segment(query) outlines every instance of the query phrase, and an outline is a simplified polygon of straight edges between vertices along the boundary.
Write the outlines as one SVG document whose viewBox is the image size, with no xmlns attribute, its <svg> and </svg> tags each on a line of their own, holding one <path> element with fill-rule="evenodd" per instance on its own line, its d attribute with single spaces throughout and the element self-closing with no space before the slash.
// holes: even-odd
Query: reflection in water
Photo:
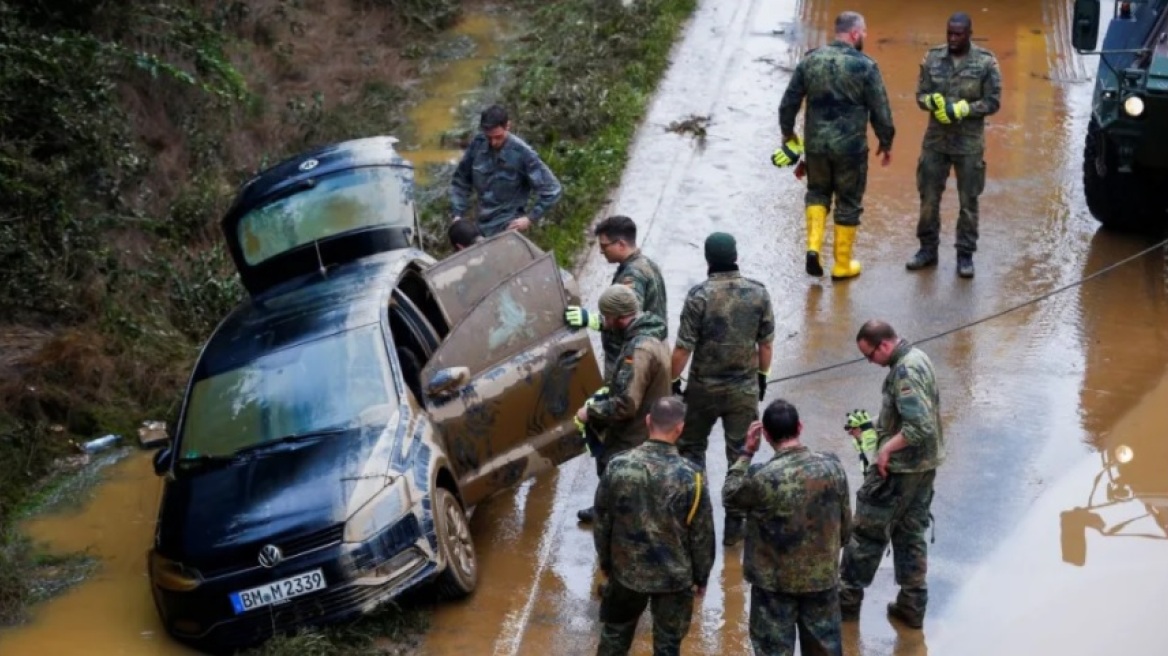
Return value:
<svg viewBox="0 0 1168 656">
<path fill-rule="evenodd" d="M 1080 291 L 1080 311 L 1084 333 L 1092 338 L 1086 350 L 1085 372 L 1080 396 L 1089 440 L 1099 452 L 1102 469 L 1095 475 L 1085 504 L 1060 513 L 1062 555 L 1064 562 L 1081 566 L 1087 562 L 1088 529 L 1108 537 L 1137 537 L 1168 540 L 1168 442 L 1161 431 L 1142 428 L 1124 431 L 1112 430 L 1118 418 L 1127 414 L 1163 377 L 1168 361 L 1168 299 L 1164 255 L 1158 251 L 1108 273 L 1106 285 L 1087 283 Z M 1093 238 L 1085 270 L 1085 275 L 1147 247 L 1146 240 L 1099 231 Z M 1141 318 L 1133 321 L 1136 311 Z"/>
</svg>

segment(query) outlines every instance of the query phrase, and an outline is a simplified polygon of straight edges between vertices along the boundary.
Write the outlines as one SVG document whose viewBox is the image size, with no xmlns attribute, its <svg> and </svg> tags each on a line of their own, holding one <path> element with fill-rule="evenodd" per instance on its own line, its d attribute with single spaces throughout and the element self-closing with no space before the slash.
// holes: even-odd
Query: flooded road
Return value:
<svg viewBox="0 0 1168 656">
<path fill-rule="evenodd" d="M 957 206 L 952 181 L 943 204 L 942 263 L 938 269 L 910 275 L 902 264 L 916 249 L 915 165 L 927 117 L 913 102 L 919 63 L 928 47 L 942 42 L 950 5 L 889 0 L 703 2 L 652 108 L 609 212 L 631 215 L 640 225 L 642 248 L 661 265 L 668 287 L 671 330 L 675 330 L 685 292 L 705 277 L 701 246 L 707 233 L 721 229 L 737 235 L 742 273 L 768 284 L 778 325 L 773 376 L 784 377 L 857 357 L 853 335 L 865 318 L 885 317 L 912 341 L 926 338 L 1050 292 L 1145 248 L 1145 241 L 1098 233 L 1080 195 L 1081 151 L 1091 95 L 1087 63 L 1070 54 L 1065 4 L 1038 0 L 980 2 L 969 10 L 977 43 L 996 52 L 1003 73 L 1003 105 L 987 128 L 988 183 L 983 197 L 977 279 L 957 279 L 951 247 Z M 889 622 L 882 609 L 896 594 L 890 561 L 878 573 L 859 622 L 845 625 L 847 654 L 949 654 L 988 620 L 1008 621 L 1031 600 L 1021 592 L 1034 588 L 1039 609 L 1048 598 L 1070 606 L 1081 596 L 1117 594 L 1133 579 L 1121 570 L 1107 569 L 1104 552 L 1121 538 L 1089 535 L 1091 556 L 1082 568 L 1063 562 L 1059 546 L 1059 512 L 1084 504 L 1104 446 L 1126 416 L 1162 382 L 1168 362 L 1164 260 L 1158 252 L 1079 287 L 973 328 L 924 344 L 939 372 L 950 457 L 938 476 L 935 535 L 930 556 L 931 609 L 923 633 Z M 472 523 L 482 560 L 480 590 L 472 599 L 439 608 L 425 647 L 428 654 L 574 654 L 594 652 L 598 632 L 595 559 L 590 530 L 576 524 L 575 511 L 588 505 L 596 482 L 590 461 L 577 460 L 550 476 L 484 505 Z M 803 184 L 768 163 L 777 141 L 777 104 L 800 53 L 829 41 L 833 16 L 851 8 L 867 16 L 869 54 L 879 62 L 891 97 L 897 134 L 890 168 L 871 167 L 856 256 L 865 266 L 862 277 L 845 283 L 809 279 L 803 272 Z M 884 370 L 862 363 L 770 386 L 769 398 L 785 397 L 799 406 L 811 448 L 835 451 L 849 466 L 853 489 L 860 483 L 854 453 L 838 425 L 850 408 L 877 408 Z M 1068 617 L 1092 617 L 1061 637 L 1062 618 L 1009 624 L 1012 633 L 977 653 L 1037 654 L 1036 645 L 1076 646 L 1105 643 L 1112 627 L 1124 626 L 1126 654 L 1162 653 L 1158 632 L 1148 624 L 1165 588 L 1138 581 L 1153 594 L 1129 605 L 1118 619 L 1103 602 L 1085 604 Z M 719 548 L 718 561 L 684 651 L 695 654 L 748 653 L 746 586 L 742 579 L 741 547 Z M 1162 578 L 1168 573 L 1168 542 L 1145 539 L 1120 563 Z M 594 302 L 613 272 L 595 251 L 582 268 L 581 284 Z M 694 114 L 712 117 L 705 147 L 663 127 Z M 717 526 L 721 525 L 718 494 L 727 463 L 710 457 Z M 648 621 L 643 619 L 634 654 L 651 653 Z M 1051 585 L 1072 580 L 1074 596 L 1065 598 Z M 1161 463 L 1148 476 L 1168 483 L 1168 465 Z M 721 453 L 716 432 L 710 453 Z"/>
<path fill-rule="evenodd" d="M 1004 82 L 1002 110 L 987 122 L 987 173 L 975 280 L 957 279 L 951 247 L 957 199 L 952 181 L 944 201 L 941 267 L 910 275 L 902 264 L 916 249 L 915 165 L 927 117 L 913 102 L 918 67 L 926 47 L 942 42 L 951 5 L 890 0 L 722 0 L 702 2 L 632 153 L 632 161 L 609 210 L 635 218 L 644 250 L 661 265 L 668 285 L 671 333 L 675 333 L 684 292 L 705 278 L 701 243 L 715 229 L 736 234 L 743 274 L 767 283 L 778 326 L 772 377 L 786 377 L 857 357 L 853 334 L 868 317 L 886 318 L 909 340 L 920 340 L 1041 296 L 1144 249 L 1146 241 L 1100 233 L 1085 208 L 1080 185 L 1081 151 L 1092 91 L 1084 73 L 1095 65 L 1069 55 L 1066 3 L 1049 0 L 986 0 L 969 7 L 976 43 L 996 52 Z M 950 456 L 937 478 L 935 542 L 930 548 L 931 605 L 923 633 L 888 622 L 882 608 L 896 593 L 890 562 L 881 567 L 858 622 L 844 625 L 847 654 L 1160 654 L 1165 648 L 1155 621 L 1168 599 L 1168 539 L 1152 512 L 1156 495 L 1168 496 L 1168 458 L 1161 433 L 1168 417 L 1168 315 L 1164 258 L 1158 253 L 1005 316 L 924 344 L 938 371 Z M 480 505 L 471 521 L 480 561 L 480 585 L 470 600 L 439 606 L 422 651 L 430 655 L 593 653 L 598 632 L 595 557 L 590 530 L 576 524 L 575 511 L 590 504 L 596 480 L 592 463 L 581 457 L 555 472 Z M 868 17 L 868 52 L 882 67 L 898 130 L 890 168 L 872 166 L 856 253 L 865 273 L 852 281 L 814 280 L 803 274 L 803 184 L 768 163 L 778 138 L 776 106 L 798 55 L 829 40 L 833 16 L 850 8 Z M 0 635 L 0 654 L 187 654 L 160 634 L 144 574 L 159 486 L 144 455 L 119 465 L 85 514 L 44 520 L 29 528 L 61 549 L 92 548 L 105 562 L 96 579 L 39 609 L 31 628 Z M 862 363 L 771 385 L 768 398 L 785 397 L 799 407 L 810 447 L 839 453 L 858 487 L 858 464 L 839 422 L 851 408 L 877 409 L 884 370 Z M 747 589 L 742 576 L 742 547 L 719 548 L 717 563 L 684 650 L 690 654 L 747 653 Z M 1111 491 L 1118 503 L 1087 511 L 1093 482 L 1122 444 L 1133 454 Z M 582 267 L 580 283 L 592 307 L 613 270 L 593 251 Z M 705 147 L 663 127 L 694 114 L 712 117 Z M 721 527 L 720 489 L 727 465 L 716 455 L 709 457 L 717 526 Z M 1085 547 L 1060 518 L 1079 507 Z M 633 653 L 651 653 L 646 620 Z M 1106 474 L 1094 502 L 1108 502 Z M 436 147 L 432 161 L 458 156 Z M 710 454 L 722 453 L 716 430 Z"/>
</svg>

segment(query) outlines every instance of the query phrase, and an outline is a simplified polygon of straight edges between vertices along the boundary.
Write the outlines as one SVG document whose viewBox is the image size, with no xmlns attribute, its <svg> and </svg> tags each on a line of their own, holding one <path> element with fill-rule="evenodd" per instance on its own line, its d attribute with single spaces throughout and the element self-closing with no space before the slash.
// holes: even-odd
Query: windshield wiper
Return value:
<svg viewBox="0 0 1168 656">
<path fill-rule="evenodd" d="M 273 447 L 294 443 L 307 441 L 343 433 L 350 429 L 336 427 L 303 433 L 288 435 L 272 440 L 268 440 L 240 448 L 228 457 L 234 459 L 247 455 L 265 451 Z"/>
<path fill-rule="evenodd" d="M 289 435 L 243 447 L 230 454 L 204 454 L 178 458 L 178 465 L 215 464 L 226 464 L 240 461 L 246 456 L 262 452 L 277 446 L 306 441 L 343 433 L 350 429 L 337 427 L 305 433 Z"/>
</svg>

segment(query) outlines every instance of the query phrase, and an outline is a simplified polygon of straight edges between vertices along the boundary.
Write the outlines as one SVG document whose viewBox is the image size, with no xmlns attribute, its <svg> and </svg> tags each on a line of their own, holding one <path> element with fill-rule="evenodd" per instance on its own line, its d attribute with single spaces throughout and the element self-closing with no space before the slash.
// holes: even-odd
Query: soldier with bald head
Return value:
<svg viewBox="0 0 1168 656">
<path fill-rule="evenodd" d="M 851 257 L 863 209 L 862 202 L 867 180 L 868 154 L 867 125 L 871 123 L 878 143 L 877 152 L 883 165 L 889 165 L 895 129 L 883 79 L 875 61 L 863 53 L 867 32 L 864 17 L 854 12 L 843 12 L 835 20 L 835 39 L 831 43 L 808 52 L 797 65 L 779 106 L 779 125 L 786 151 L 806 153 L 807 192 L 805 197 L 807 230 L 806 273 L 818 277 L 824 274 L 824 260 L 821 254 L 826 228 L 826 219 L 834 201 L 834 264 L 831 269 L 832 279 L 845 279 L 861 275 L 861 264 Z M 804 135 L 801 140 L 795 133 L 795 120 L 805 99 Z M 777 166 L 795 163 L 779 149 L 771 159 Z"/>
</svg>

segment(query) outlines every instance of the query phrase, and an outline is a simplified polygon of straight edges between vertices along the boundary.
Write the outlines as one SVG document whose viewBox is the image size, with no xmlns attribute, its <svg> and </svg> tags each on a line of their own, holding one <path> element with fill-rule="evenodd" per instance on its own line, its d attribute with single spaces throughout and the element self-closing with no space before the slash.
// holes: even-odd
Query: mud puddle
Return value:
<svg viewBox="0 0 1168 656">
<path fill-rule="evenodd" d="M 402 155 L 414 164 L 419 181 L 426 182 L 429 166 L 456 163 L 462 154 L 458 128 L 462 127 L 458 120 L 463 106 L 474 90 L 482 86 L 484 70 L 500 53 L 502 35 L 505 25 L 498 16 L 484 13 L 467 15 L 451 32 L 453 49 L 464 51 L 469 55 L 464 57 L 458 52 L 452 52 L 452 59 L 439 65 L 444 66 L 438 78 L 423 87 L 424 100 L 409 112 L 408 118 L 419 138 L 417 143 L 403 144 Z"/>
</svg>

